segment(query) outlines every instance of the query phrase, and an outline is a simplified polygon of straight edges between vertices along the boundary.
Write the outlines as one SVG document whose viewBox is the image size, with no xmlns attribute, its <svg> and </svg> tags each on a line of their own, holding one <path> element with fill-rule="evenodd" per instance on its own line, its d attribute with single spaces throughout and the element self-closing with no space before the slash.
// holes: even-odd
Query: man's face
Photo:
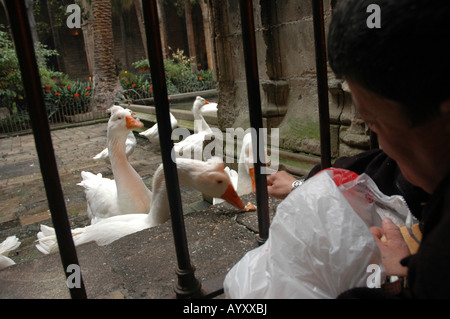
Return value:
<svg viewBox="0 0 450 319">
<path fill-rule="evenodd" d="M 433 144 L 426 141 L 432 137 L 433 129 L 429 124 L 422 125 L 417 127 L 411 127 L 408 120 L 401 111 L 400 105 L 394 101 L 382 98 L 375 94 L 365 89 L 354 82 L 348 81 L 352 94 L 354 103 L 359 114 L 371 130 L 377 134 L 379 144 L 385 153 L 397 162 L 405 178 L 413 184 L 423 188 L 428 191 L 424 183 L 427 178 L 427 174 L 426 169 L 423 164 L 424 157 L 428 151 L 434 151 L 427 149 L 427 145 Z"/>
</svg>

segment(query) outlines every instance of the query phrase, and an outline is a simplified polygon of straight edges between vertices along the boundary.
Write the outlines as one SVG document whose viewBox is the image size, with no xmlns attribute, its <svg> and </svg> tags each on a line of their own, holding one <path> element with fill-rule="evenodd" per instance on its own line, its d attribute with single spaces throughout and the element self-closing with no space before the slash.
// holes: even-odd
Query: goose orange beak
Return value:
<svg viewBox="0 0 450 319">
<path fill-rule="evenodd" d="M 126 127 L 129 129 L 134 129 L 143 127 L 144 125 L 140 120 L 133 117 L 133 116 L 130 115 L 126 117 Z"/>
<path fill-rule="evenodd" d="M 234 189 L 232 185 L 233 184 L 229 184 L 227 189 L 223 195 L 220 197 L 232 205 L 240 209 L 244 209 L 245 207 L 241 199 Z"/>
<path fill-rule="evenodd" d="M 206 100 L 205 99 L 205 104 L 209 104 L 210 102 Z"/>
<path fill-rule="evenodd" d="M 256 192 L 255 179 L 255 175 L 254 168 L 249 168 L 249 175 L 251 179 L 252 184 L 252 188 L 253 192 Z"/>
</svg>

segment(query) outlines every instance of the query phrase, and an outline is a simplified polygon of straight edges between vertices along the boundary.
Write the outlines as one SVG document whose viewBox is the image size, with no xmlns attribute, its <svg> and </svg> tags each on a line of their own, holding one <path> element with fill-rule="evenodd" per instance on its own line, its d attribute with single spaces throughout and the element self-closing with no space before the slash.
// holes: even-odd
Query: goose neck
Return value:
<svg viewBox="0 0 450 319">
<path fill-rule="evenodd" d="M 195 104 L 192 110 L 195 122 L 195 128 L 196 132 L 207 130 L 209 129 L 209 126 L 201 113 L 201 106 L 199 106 Z"/>
<path fill-rule="evenodd" d="M 127 161 L 126 154 L 126 136 L 108 136 L 108 151 L 110 155 L 111 164 L 114 166 L 113 162 L 116 162 Z"/>
<path fill-rule="evenodd" d="M 163 167 L 161 164 L 156 171 L 153 177 L 152 188 L 153 195 L 151 208 L 149 216 L 151 225 L 161 224 L 167 221 L 170 217 L 170 209 L 167 192 L 165 177 Z M 177 168 L 179 183 L 181 185 L 185 185 L 195 187 L 195 181 L 196 169 L 185 164 L 181 159 L 177 159 Z"/>
</svg>

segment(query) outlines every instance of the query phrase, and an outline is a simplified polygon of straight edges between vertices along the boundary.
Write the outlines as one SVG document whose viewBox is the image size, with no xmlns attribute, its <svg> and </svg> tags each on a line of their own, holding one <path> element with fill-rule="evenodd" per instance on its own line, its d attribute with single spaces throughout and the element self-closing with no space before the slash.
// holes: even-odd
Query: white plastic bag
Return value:
<svg viewBox="0 0 450 319">
<path fill-rule="evenodd" d="M 225 295 L 229 298 L 334 298 L 346 290 L 356 287 L 365 287 L 371 274 L 366 267 L 376 263 L 381 271 L 380 276 L 384 275 L 379 249 L 369 230 L 369 226 L 380 225 L 383 216 L 398 218 L 394 222 L 404 222 L 407 218 L 409 211 L 400 196 L 386 196 L 380 192 L 373 181 L 365 174 L 358 177 L 355 173 L 339 169 L 333 169 L 320 172 L 295 190 L 278 206 L 276 214 L 270 227 L 269 237 L 265 244 L 247 253 L 228 273 L 224 282 Z"/>
</svg>

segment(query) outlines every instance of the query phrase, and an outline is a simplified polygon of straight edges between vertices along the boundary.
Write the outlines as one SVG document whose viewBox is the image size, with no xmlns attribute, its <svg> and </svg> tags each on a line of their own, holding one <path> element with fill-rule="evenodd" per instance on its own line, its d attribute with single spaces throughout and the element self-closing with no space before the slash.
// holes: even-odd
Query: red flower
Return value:
<svg viewBox="0 0 450 319">
<path fill-rule="evenodd" d="M 69 91 L 71 89 L 70 85 L 68 85 L 67 88 Z"/>
<path fill-rule="evenodd" d="M 87 90 L 90 91 L 91 89 L 90 85 L 89 87 L 88 85 Z"/>
<path fill-rule="evenodd" d="M 88 96 L 89 94 L 89 92 L 87 92 L 86 91 L 85 96 Z"/>
<path fill-rule="evenodd" d="M 129 85 L 129 83 L 127 82 L 124 84 Z"/>
<path fill-rule="evenodd" d="M 135 87 L 137 85 L 134 83 L 133 82 L 132 87 Z"/>
<path fill-rule="evenodd" d="M 79 98 L 77 97 L 81 96 L 77 93 L 75 93 L 74 96 L 75 98 Z"/>
<path fill-rule="evenodd" d="M 60 92 L 55 92 L 55 96 L 59 96 L 60 94 Z"/>
<path fill-rule="evenodd" d="M 201 81 L 203 80 L 201 76 L 198 76 L 198 80 Z"/>
</svg>

